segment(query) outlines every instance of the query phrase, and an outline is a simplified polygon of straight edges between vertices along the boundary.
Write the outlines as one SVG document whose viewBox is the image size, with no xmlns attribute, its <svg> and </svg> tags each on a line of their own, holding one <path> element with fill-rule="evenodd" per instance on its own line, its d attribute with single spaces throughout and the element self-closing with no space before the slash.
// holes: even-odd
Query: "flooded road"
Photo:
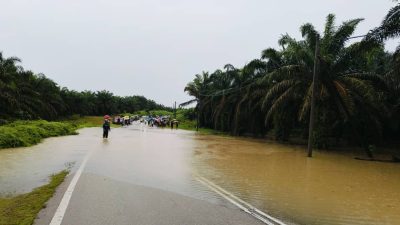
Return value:
<svg viewBox="0 0 400 225">
<path fill-rule="evenodd" d="M 0 193 L 5 194 L 26 192 L 47 182 L 48 175 L 63 169 L 75 162 L 74 170 L 78 166 L 88 152 L 93 151 L 84 172 L 111 178 L 115 181 L 161 189 L 193 198 L 209 201 L 218 204 L 225 204 L 219 196 L 196 180 L 195 174 L 204 177 L 258 208 L 289 223 L 302 224 L 400 224 L 400 165 L 394 164 L 358 161 L 353 159 L 351 155 L 317 152 L 314 158 L 307 158 L 302 147 L 288 146 L 257 140 L 206 135 L 198 135 L 193 132 L 144 128 L 137 125 L 126 128 L 113 129 L 108 140 L 101 140 L 101 130 L 97 128 L 83 129 L 78 136 L 51 138 L 34 147 L 5 150 L 0 151 Z"/>
<path fill-rule="evenodd" d="M 0 196 L 5 196 L 19 194 L 29 192 L 34 188 L 48 183 L 49 179 L 49 175 L 54 174 L 71 167 L 75 164 L 81 162 L 88 151 L 90 147 L 99 147 L 95 143 L 86 141 L 87 137 L 86 135 L 75 135 L 77 136 L 55 137 L 46 139 L 41 143 L 35 146 L 0 150 Z"/>
<path fill-rule="evenodd" d="M 282 145 L 260 141 L 209 136 L 196 137 L 199 144 L 196 148 L 195 167 L 204 176 L 257 207 L 271 214 L 299 224 L 400 224 L 400 165 L 396 164 L 369 162 L 354 160 L 350 154 L 345 155 L 323 152 L 317 152 L 314 158 L 307 158 L 304 149 L 299 147 Z"/>
</svg>

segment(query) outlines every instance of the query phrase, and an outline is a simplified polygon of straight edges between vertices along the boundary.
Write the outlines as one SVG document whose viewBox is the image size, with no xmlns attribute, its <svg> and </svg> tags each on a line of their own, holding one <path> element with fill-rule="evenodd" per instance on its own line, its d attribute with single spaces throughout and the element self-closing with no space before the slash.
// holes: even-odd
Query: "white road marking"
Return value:
<svg viewBox="0 0 400 225">
<path fill-rule="evenodd" d="M 67 208 L 71 198 L 76 185 L 83 171 L 85 166 L 91 155 L 93 151 L 92 149 L 86 156 L 83 161 L 78 170 L 75 174 L 65 193 L 49 225 L 61 225 L 63 219 Z"/>
<path fill-rule="evenodd" d="M 265 213 L 239 198 L 221 187 L 217 185 L 205 178 L 197 175 L 194 176 L 197 177 L 197 180 L 230 202 L 242 210 L 263 222 L 268 225 L 276 225 L 274 224 L 282 225 L 286 225 L 284 222 Z"/>
</svg>

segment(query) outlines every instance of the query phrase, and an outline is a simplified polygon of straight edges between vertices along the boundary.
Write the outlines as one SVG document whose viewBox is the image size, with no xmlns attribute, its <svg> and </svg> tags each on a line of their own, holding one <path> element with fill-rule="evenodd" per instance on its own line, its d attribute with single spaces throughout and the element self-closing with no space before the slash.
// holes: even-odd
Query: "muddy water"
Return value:
<svg viewBox="0 0 400 225">
<path fill-rule="evenodd" d="M 193 132 L 164 129 L 143 129 L 143 127 L 133 126 L 127 128 L 113 129 L 108 142 L 101 139 L 101 129 L 94 128 L 81 130 L 80 135 L 47 139 L 42 143 L 33 147 L 4 150 L 0 150 L 0 194 L 23 193 L 47 182 L 49 175 L 66 168 L 73 161 L 76 169 L 90 149 L 94 151 L 84 171 L 131 183 L 159 188 L 210 201 L 219 204 L 223 204 L 212 191 L 200 184 L 192 174 L 201 175 L 260 209 L 285 221 L 302 224 L 400 224 L 400 165 L 396 164 L 368 162 L 354 160 L 352 154 L 317 152 L 314 158 L 307 158 L 302 147 L 281 145 L 258 140 L 233 138 L 205 135 L 197 135 Z"/>
<path fill-rule="evenodd" d="M 199 173 L 259 208 L 287 221 L 292 221 L 299 224 L 400 224 L 400 165 L 387 163 L 365 162 L 352 159 L 352 154 L 338 154 L 323 152 L 317 152 L 314 158 L 306 158 L 304 148 L 259 141 L 208 136 L 198 136 L 196 139 L 198 143 L 195 150 L 195 159 L 194 166 Z"/>
<path fill-rule="evenodd" d="M 94 147 L 93 143 L 87 141 L 87 137 L 92 135 L 89 130 L 81 130 L 82 135 L 62 137 L 48 138 L 38 145 L 30 147 L 7 149 L 0 150 L 0 197 L 14 195 L 29 192 L 34 188 L 48 183 L 49 176 L 62 170 L 70 168 L 74 169 L 74 165 L 81 162 L 90 147 Z"/>
</svg>

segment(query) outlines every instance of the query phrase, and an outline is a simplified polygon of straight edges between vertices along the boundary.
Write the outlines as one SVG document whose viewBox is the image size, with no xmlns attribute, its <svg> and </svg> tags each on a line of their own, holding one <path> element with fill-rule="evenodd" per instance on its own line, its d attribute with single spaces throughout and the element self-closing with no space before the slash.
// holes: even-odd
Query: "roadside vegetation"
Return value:
<svg viewBox="0 0 400 225">
<path fill-rule="evenodd" d="M 253 60 L 241 68 L 228 64 L 212 73 L 206 72 L 196 75 L 193 81 L 187 84 L 184 90 L 194 98 L 181 106 L 196 104 L 200 127 L 214 129 L 236 135 L 250 135 L 262 137 L 272 134 L 278 141 L 286 141 L 292 138 L 307 139 L 313 80 L 314 63 L 317 41 L 320 50 L 317 56 L 319 80 L 317 81 L 316 108 L 316 126 L 314 132 L 314 145 L 320 148 L 327 148 L 338 145 L 347 146 L 361 146 L 370 157 L 375 146 L 390 143 L 396 143 L 400 138 L 400 46 L 393 52 L 385 52 L 384 47 L 385 40 L 400 37 L 400 4 L 396 3 L 384 19 L 380 27 L 372 29 L 366 36 L 354 38 L 356 27 L 364 20 L 359 18 L 349 20 L 337 25 L 334 14 L 327 15 L 324 31 L 318 32 L 312 24 L 307 23 L 299 28 L 303 39 L 297 40 L 288 34 L 282 35 L 278 41 L 280 49 L 268 48 L 262 51 L 261 58 Z"/>
<path fill-rule="evenodd" d="M 36 74 L 32 71 L 26 70 L 20 65 L 20 59 L 13 57 L 5 58 L 0 51 L 0 149 L 5 148 L 29 146 L 39 143 L 43 138 L 66 135 L 76 134 L 77 129 L 85 127 L 90 127 L 101 126 L 105 114 L 111 115 L 123 112 L 132 112 L 140 110 L 170 109 L 154 102 L 142 96 L 135 96 L 119 97 L 110 92 L 105 90 L 96 92 L 88 91 L 79 92 L 62 87 L 42 74 Z"/>
<path fill-rule="evenodd" d="M 16 120 L 33 120 L 37 119 L 52 120 L 56 120 L 78 114 L 82 116 L 98 116 L 108 114 L 108 115 L 124 112 L 132 112 L 142 110 L 169 109 L 142 96 L 130 96 L 124 97 L 116 96 L 111 92 L 104 90 L 95 92 L 89 91 L 79 92 L 62 87 L 47 77 L 43 74 L 36 74 L 32 71 L 26 70 L 20 65 L 21 59 L 14 57 L 5 58 L 0 51 L 0 124 L 10 121 Z"/>
<path fill-rule="evenodd" d="M 31 121 L 25 120 L 20 120 L 5 124 L 0 126 L 0 149 L 5 148 L 21 147 L 25 147 L 40 143 L 44 138 L 51 137 L 70 135 L 78 134 L 76 130 L 87 127 L 101 127 L 104 120 L 102 116 L 86 116 L 82 117 L 77 115 L 55 122 L 51 122 L 43 120 L 35 120 Z M 111 124 L 115 127 L 119 127 L 117 125 Z"/>
<path fill-rule="evenodd" d="M 63 182 L 65 178 L 69 171 L 63 171 L 59 173 L 51 176 L 51 180 L 49 184 L 43 186 L 35 189 L 32 192 L 8 198 L 0 198 L 0 225 L 29 225 L 33 224 L 34 220 L 41 209 L 45 207 L 46 202 L 52 197 L 57 187 Z"/>
<path fill-rule="evenodd" d="M 103 116 L 83 116 L 76 115 L 69 117 L 66 119 L 60 120 L 65 123 L 69 123 L 73 125 L 77 129 L 88 127 L 102 127 L 103 122 L 104 124 L 104 120 Z M 112 127 L 120 127 L 114 124 L 111 124 Z"/>
<path fill-rule="evenodd" d="M 43 138 L 76 134 L 76 126 L 70 123 L 60 122 L 50 122 L 42 120 L 35 121 L 17 121 L 1 126 L 0 127 L 0 148 L 6 148 L 19 147 L 30 146 L 39 143 Z"/>
</svg>

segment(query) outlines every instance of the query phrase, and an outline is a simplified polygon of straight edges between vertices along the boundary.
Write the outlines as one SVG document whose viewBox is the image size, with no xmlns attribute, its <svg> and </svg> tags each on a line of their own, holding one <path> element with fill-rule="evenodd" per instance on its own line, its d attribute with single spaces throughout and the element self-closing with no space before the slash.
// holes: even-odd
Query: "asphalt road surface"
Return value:
<svg viewBox="0 0 400 225">
<path fill-rule="evenodd" d="M 235 224 L 239 225 L 265 224 L 220 195 L 217 190 L 208 187 L 196 178 L 196 167 L 193 162 L 194 149 L 204 147 L 202 144 L 193 140 L 194 132 L 165 129 L 153 129 L 137 125 L 133 125 L 125 128 L 112 129 L 108 140 L 102 140 L 100 128 L 81 129 L 79 139 L 84 146 L 87 142 L 88 153 L 82 163 L 76 167 L 58 189 L 55 196 L 50 200 L 47 207 L 41 211 L 34 223 L 38 225 L 58 224 L 67 225 L 201 225 Z"/>
</svg>

